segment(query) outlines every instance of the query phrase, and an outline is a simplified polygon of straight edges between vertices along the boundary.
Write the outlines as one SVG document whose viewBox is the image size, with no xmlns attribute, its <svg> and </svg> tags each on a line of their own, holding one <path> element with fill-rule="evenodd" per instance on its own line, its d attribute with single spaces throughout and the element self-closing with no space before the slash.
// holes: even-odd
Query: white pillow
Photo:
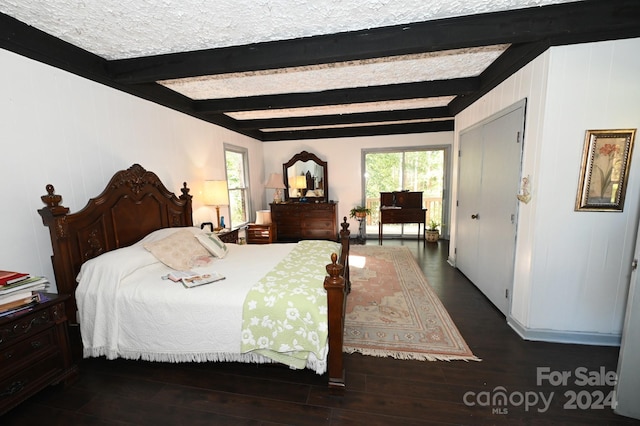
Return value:
<svg viewBox="0 0 640 426">
<path fill-rule="evenodd" d="M 193 232 L 189 229 L 181 229 L 162 239 L 144 244 L 144 248 L 150 252 L 159 260 L 171 268 L 182 271 L 191 269 L 196 266 L 201 266 L 210 262 L 211 258 L 208 251 L 200 244 L 195 240 Z"/>
<path fill-rule="evenodd" d="M 219 239 L 217 235 L 212 233 L 210 234 L 196 234 L 195 237 L 209 253 L 219 258 L 224 258 L 228 251 L 228 248 L 224 242 Z"/>
</svg>

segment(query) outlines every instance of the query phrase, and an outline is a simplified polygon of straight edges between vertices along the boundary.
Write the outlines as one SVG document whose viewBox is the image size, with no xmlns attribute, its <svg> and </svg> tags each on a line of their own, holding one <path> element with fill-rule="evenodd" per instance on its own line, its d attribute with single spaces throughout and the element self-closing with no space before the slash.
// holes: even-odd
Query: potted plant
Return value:
<svg viewBox="0 0 640 426">
<path fill-rule="evenodd" d="M 371 213 L 370 209 L 363 206 L 356 206 L 350 210 L 350 218 L 354 218 L 361 219 L 365 217 Z"/>
<path fill-rule="evenodd" d="M 430 220 L 428 227 L 425 232 L 425 237 L 427 242 L 437 242 L 439 239 L 439 229 L 440 223 L 439 223 L 434 220 Z"/>
</svg>

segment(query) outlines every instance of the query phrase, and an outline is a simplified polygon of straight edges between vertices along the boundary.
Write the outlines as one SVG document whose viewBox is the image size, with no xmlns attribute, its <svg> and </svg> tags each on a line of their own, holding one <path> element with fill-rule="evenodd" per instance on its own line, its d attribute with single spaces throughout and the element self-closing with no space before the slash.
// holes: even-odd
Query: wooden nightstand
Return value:
<svg viewBox="0 0 640 426">
<path fill-rule="evenodd" d="M 0 317 L 0 415 L 32 396 L 47 386 L 63 381 L 68 383 L 77 377 L 77 367 L 73 362 L 68 334 L 65 301 L 69 295 L 43 294 L 42 301 L 29 308 L 13 314 Z"/>
<path fill-rule="evenodd" d="M 215 233 L 220 239 L 222 241 L 225 243 L 236 243 L 238 242 L 238 238 L 239 228 L 236 228 L 232 229 L 224 229 L 219 232 Z"/>
<path fill-rule="evenodd" d="M 249 224 L 246 231 L 247 241 L 248 244 L 269 244 L 275 241 L 276 232 L 275 227 L 277 226 L 273 223 L 271 224 L 265 224 L 261 225 L 253 224 Z"/>
</svg>

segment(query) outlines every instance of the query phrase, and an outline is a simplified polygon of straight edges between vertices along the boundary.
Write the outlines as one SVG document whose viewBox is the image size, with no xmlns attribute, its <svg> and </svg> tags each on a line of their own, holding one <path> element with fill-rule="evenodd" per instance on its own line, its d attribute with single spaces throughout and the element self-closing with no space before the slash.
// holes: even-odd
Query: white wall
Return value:
<svg viewBox="0 0 640 426">
<path fill-rule="evenodd" d="M 148 170 L 155 172 L 170 190 L 180 194 L 181 183 L 186 181 L 194 198 L 194 222 L 214 219 L 215 212 L 202 205 L 199 197 L 203 179 L 224 179 L 223 142 L 248 148 L 253 174 L 262 176 L 262 143 L 216 126 L 6 51 L 0 49 L 0 112 L 2 119 L 0 130 L 0 182 L 4 204 L 0 212 L 0 269 L 18 270 L 46 276 L 53 281 L 54 277 L 50 259 L 51 248 L 47 230 L 36 210 L 43 207 L 40 196 L 46 194 L 45 185 L 51 183 L 63 198 L 63 204 L 73 212 L 83 208 L 89 198 L 99 195 L 114 172 L 138 163 Z M 264 190 L 254 187 L 254 204 L 261 204 Z"/>
<path fill-rule="evenodd" d="M 635 231 L 638 221 L 640 197 L 640 178 L 637 147 L 632 161 L 624 213 L 574 212 L 585 130 L 592 129 L 640 128 L 640 85 L 637 77 L 640 73 L 640 38 L 552 48 L 456 117 L 455 150 L 459 132 L 523 98 L 527 98 L 523 167 L 523 176 L 530 175 L 532 200 L 529 204 L 520 204 L 513 290 L 510 322 L 523 333 L 535 338 L 537 332 L 547 340 L 573 340 L 596 341 L 602 336 L 618 336 L 621 332 Z M 450 258 L 454 261 L 455 238 L 453 230 Z"/>
<path fill-rule="evenodd" d="M 622 213 L 600 212 L 575 212 L 574 208 L 586 129 L 640 128 L 640 84 L 637 79 L 640 74 L 640 39 L 634 39 L 563 47 L 551 50 L 545 114 L 545 130 L 542 136 L 541 171 L 538 181 L 538 213 L 535 225 L 537 232 L 533 243 L 532 280 L 528 326 L 535 329 L 551 328 L 596 333 L 621 334 L 638 218 L 640 194 L 640 156 L 636 147 L 631 163 L 625 207 Z"/>
<path fill-rule="evenodd" d="M 340 222 L 345 215 L 348 219 L 350 209 L 363 203 L 361 154 L 363 149 L 394 147 L 435 146 L 451 146 L 453 139 L 453 132 L 440 132 L 435 133 L 365 137 L 360 137 L 297 141 L 269 142 L 264 144 L 264 183 L 271 172 L 282 172 L 282 164 L 286 162 L 294 155 L 302 151 L 312 152 L 328 163 L 329 198 L 339 202 L 338 211 Z M 273 201 L 273 191 L 268 189 L 263 207 L 268 209 L 268 203 Z M 357 221 L 350 219 L 352 233 L 357 232 Z"/>
</svg>

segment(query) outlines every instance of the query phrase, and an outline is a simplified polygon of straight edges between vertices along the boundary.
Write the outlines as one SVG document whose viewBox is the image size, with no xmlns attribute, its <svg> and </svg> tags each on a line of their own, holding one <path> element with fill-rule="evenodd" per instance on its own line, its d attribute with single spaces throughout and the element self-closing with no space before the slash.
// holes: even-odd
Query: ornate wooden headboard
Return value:
<svg viewBox="0 0 640 426">
<path fill-rule="evenodd" d="M 62 197 L 56 194 L 52 184 L 46 186 L 47 195 L 40 197 L 46 206 L 38 211 L 49 230 L 53 252 L 52 260 L 58 292 L 72 295 L 71 301 L 67 305 L 67 313 L 70 323 L 76 323 L 76 307 L 75 298 L 76 278 L 82 264 L 88 260 L 106 252 L 133 244 L 154 230 L 170 227 L 193 226 L 191 196 L 185 182 L 179 197 L 168 190 L 155 173 L 147 171 L 137 163 L 126 170 L 118 171 L 111 179 L 102 193 L 89 201 L 83 209 L 75 213 L 69 213 L 69 208 L 60 205 Z"/>
</svg>

